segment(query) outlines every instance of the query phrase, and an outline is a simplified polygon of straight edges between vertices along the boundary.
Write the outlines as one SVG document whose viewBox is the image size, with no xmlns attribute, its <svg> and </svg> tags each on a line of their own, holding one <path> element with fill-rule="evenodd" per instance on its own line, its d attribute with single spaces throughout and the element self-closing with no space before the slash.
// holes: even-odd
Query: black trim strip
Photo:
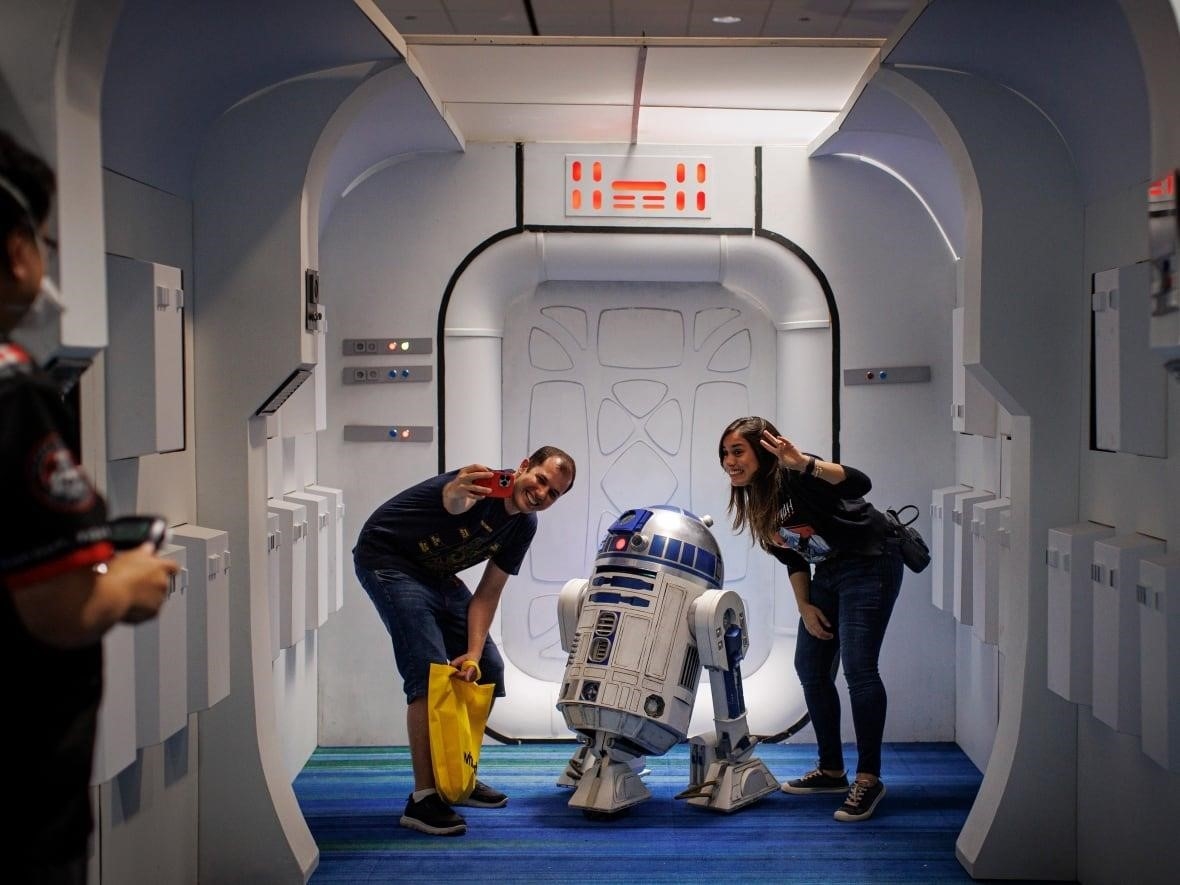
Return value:
<svg viewBox="0 0 1180 885">
<path fill-rule="evenodd" d="M 540 36 L 535 13 L 531 0 L 522 0 L 528 21 L 532 36 Z"/>
</svg>

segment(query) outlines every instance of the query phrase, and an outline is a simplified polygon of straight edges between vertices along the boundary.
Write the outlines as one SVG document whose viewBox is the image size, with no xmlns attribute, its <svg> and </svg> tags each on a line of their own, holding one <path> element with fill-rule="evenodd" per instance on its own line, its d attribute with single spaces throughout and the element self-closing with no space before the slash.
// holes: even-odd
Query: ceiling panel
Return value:
<svg viewBox="0 0 1180 885">
<path fill-rule="evenodd" d="M 630 106 L 590 105 L 478 104 L 460 104 L 447 104 L 447 109 L 469 142 L 584 142 L 629 143 L 631 136 L 632 112 Z"/>
<path fill-rule="evenodd" d="M 807 144 L 835 119 L 836 113 L 814 112 L 760 111 L 720 108 L 700 108 L 692 109 L 645 107 L 640 114 L 638 142 L 642 144 L 738 145 Z"/>
<path fill-rule="evenodd" d="M 876 56 L 877 50 L 872 48 L 792 47 L 657 47 L 648 50 L 642 99 L 644 104 L 670 106 L 725 107 L 838 111 L 842 109 L 863 72 Z"/>
<path fill-rule="evenodd" d="M 444 102 L 484 102 L 514 104 L 612 104 L 631 105 L 639 48 L 635 46 L 577 46 L 447 45 L 414 44 L 412 51 L 426 71 L 431 85 Z"/>
</svg>

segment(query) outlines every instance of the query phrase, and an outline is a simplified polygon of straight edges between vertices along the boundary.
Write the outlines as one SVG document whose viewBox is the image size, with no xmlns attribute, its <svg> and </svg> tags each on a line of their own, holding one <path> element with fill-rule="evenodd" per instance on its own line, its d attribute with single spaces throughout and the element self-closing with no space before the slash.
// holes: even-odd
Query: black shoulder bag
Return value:
<svg viewBox="0 0 1180 885">
<path fill-rule="evenodd" d="M 915 573 L 920 573 L 929 565 L 931 557 L 928 546 L 918 530 L 911 526 L 921 513 L 916 505 L 906 505 L 898 510 L 888 509 L 884 513 L 891 537 L 897 539 L 902 558 L 906 566 Z M 914 515 L 904 522 L 900 514 L 912 509 Z"/>
</svg>

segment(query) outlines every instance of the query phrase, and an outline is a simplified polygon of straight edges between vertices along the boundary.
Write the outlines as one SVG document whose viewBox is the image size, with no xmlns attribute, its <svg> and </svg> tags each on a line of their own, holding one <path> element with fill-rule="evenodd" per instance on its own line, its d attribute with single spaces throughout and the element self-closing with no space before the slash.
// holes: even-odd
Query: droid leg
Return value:
<svg viewBox="0 0 1180 885">
<path fill-rule="evenodd" d="M 583 775 L 595 762 L 588 743 L 582 743 L 569 759 L 563 772 L 556 782 L 558 787 L 576 788 Z"/>
<path fill-rule="evenodd" d="M 615 815 L 649 798 L 651 794 L 635 768 L 635 761 L 644 759 L 617 742 L 614 736 L 600 734 L 595 737 L 594 747 L 588 749 L 594 761 L 583 773 L 568 804 L 590 815 Z"/>
<path fill-rule="evenodd" d="M 764 763 L 753 754 L 755 743 L 748 731 L 739 665 L 748 647 L 744 605 L 736 592 L 709 590 L 694 602 L 689 614 L 702 663 L 709 674 L 714 710 L 715 734 L 690 739 L 690 786 L 677 796 L 689 804 L 725 812 L 736 811 L 775 791 L 779 785 Z"/>
<path fill-rule="evenodd" d="M 583 579 L 574 579 L 566 582 L 559 594 L 558 605 L 558 621 L 560 642 L 563 651 L 571 652 L 574 644 L 579 616 L 587 594 L 589 582 Z M 556 786 L 572 788 L 576 787 L 583 774 L 594 762 L 588 738 L 580 736 L 578 749 L 573 753 L 562 774 L 556 781 Z"/>
<path fill-rule="evenodd" d="M 563 772 L 556 782 L 558 787 L 576 788 L 583 775 L 595 762 L 595 758 L 590 748 L 588 739 L 580 738 L 581 744 L 569 759 Z M 647 759 L 646 755 L 634 757 L 629 763 L 633 771 L 640 777 L 646 777 L 652 770 L 646 766 Z"/>
</svg>

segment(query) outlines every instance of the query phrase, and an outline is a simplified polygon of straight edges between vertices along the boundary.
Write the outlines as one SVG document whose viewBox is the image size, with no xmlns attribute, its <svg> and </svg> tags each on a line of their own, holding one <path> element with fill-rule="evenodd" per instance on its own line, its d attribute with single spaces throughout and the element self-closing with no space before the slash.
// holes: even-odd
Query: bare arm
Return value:
<svg viewBox="0 0 1180 885">
<path fill-rule="evenodd" d="M 155 616 L 165 600 L 169 586 L 169 576 L 178 570 L 177 563 L 154 555 L 150 544 L 116 556 L 107 564 L 106 574 L 98 574 L 89 567 L 75 569 L 44 581 L 10 590 L 14 606 L 25 627 L 33 636 L 49 645 L 64 648 L 81 647 L 99 641 L 110 628 L 120 622 L 137 623 Z"/>
<path fill-rule="evenodd" d="M 486 565 L 483 575 L 469 603 L 467 632 L 468 636 L 468 650 L 450 663 L 461 670 L 457 677 L 472 681 L 476 678 L 476 672 L 473 668 L 462 669 L 462 663 L 468 660 L 479 661 L 504 587 L 509 575 L 489 560 Z"/>
</svg>

